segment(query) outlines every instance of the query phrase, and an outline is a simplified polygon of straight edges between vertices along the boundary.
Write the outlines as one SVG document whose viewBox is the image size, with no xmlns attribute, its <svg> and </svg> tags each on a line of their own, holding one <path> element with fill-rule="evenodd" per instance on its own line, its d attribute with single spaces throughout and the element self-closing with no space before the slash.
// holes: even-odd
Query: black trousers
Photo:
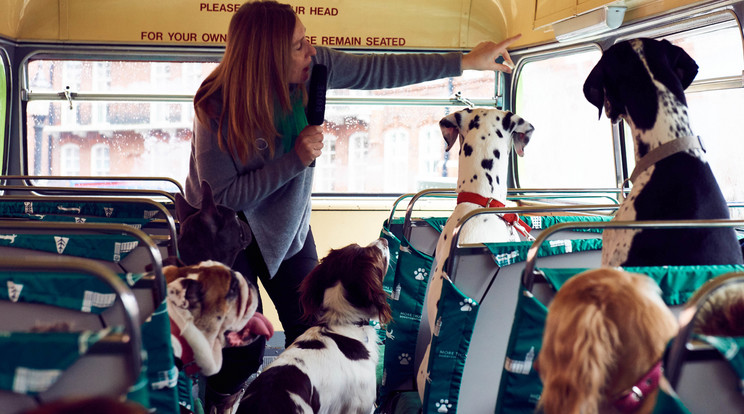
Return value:
<svg viewBox="0 0 744 414">
<path fill-rule="evenodd" d="M 262 284 L 275 306 L 285 334 L 285 347 L 290 344 L 310 326 L 301 321 L 302 311 L 299 299 L 299 287 L 303 279 L 319 263 L 312 231 L 309 230 L 305 243 L 301 251 L 283 261 L 274 277 L 270 278 L 264 261 L 255 239 L 237 258 L 233 268 L 257 286 L 257 279 L 260 278 Z M 232 394 L 238 391 L 250 376 L 258 370 L 262 362 L 266 341 L 263 337 L 252 344 L 244 347 L 223 348 L 223 362 L 221 370 L 216 374 L 207 378 L 207 386 L 213 391 L 223 394 Z M 263 312 L 262 302 L 258 309 Z"/>
</svg>

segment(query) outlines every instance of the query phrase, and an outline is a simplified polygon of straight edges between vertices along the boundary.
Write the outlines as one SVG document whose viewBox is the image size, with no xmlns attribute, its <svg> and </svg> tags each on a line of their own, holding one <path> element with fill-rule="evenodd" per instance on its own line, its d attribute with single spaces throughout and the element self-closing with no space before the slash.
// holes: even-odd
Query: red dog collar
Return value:
<svg viewBox="0 0 744 414">
<path fill-rule="evenodd" d="M 187 375 L 192 376 L 199 372 L 199 366 L 196 364 L 193 350 L 189 344 L 181 335 L 179 327 L 171 320 L 170 322 L 171 332 L 178 340 L 182 348 L 182 352 L 179 358 L 183 364 L 182 369 Z"/>
<path fill-rule="evenodd" d="M 476 193 L 468 192 L 459 192 L 457 198 L 457 204 L 465 203 L 466 202 L 476 204 L 485 207 L 505 207 L 505 205 L 499 201 L 492 198 L 488 198 Z M 517 214 L 511 213 L 507 213 L 500 216 L 504 221 L 513 226 L 524 236 L 527 237 L 532 228 L 519 218 Z"/>
<path fill-rule="evenodd" d="M 624 391 L 612 404 L 618 410 L 624 413 L 628 413 L 635 412 L 643 402 L 647 396 L 657 388 L 662 374 L 661 361 L 659 361 L 642 377 L 628 390 Z"/>
</svg>

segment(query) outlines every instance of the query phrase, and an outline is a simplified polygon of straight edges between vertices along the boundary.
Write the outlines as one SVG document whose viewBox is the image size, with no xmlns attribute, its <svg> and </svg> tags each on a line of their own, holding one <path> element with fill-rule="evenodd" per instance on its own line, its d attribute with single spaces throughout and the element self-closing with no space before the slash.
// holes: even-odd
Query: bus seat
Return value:
<svg viewBox="0 0 744 414">
<path fill-rule="evenodd" d="M 71 256 L 80 257 L 95 261 L 116 273 L 144 273 L 150 269 L 152 274 L 141 279 L 137 295 L 144 299 L 149 295 L 151 300 L 142 300 L 140 304 L 147 307 L 142 309 L 145 316 L 165 298 L 165 278 L 162 272 L 162 257 L 158 248 L 152 239 L 139 229 L 123 224 L 77 223 L 22 221 L 0 218 L 0 251 L 3 255 L 12 256 L 20 253 L 37 257 Z"/>
<path fill-rule="evenodd" d="M 459 412 L 492 412 L 496 404 L 498 390 L 505 361 L 513 319 L 517 305 L 517 292 L 519 287 L 527 249 L 531 246 L 532 242 L 515 242 L 511 243 L 489 243 L 483 248 L 470 247 L 457 249 L 454 260 L 453 284 L 466 296 L 472 298 L 478 303 L 478 315 L 475 321 L 462 372 L 458 395 L 435 397 L 434 403 L 444 397 L 457 406 Z M 549 242 L 541 252 L 541 262 L 560 267 L 581 264 L 589 267 L 599 265 L 601 257 L 601 238 L 587 239 L 557 240 L 551 246 Z M 430 338 L 428 321 L 424 320 L 421 325 L 417 347 L 417 363 L 421 359 Z M 484 392 L 483 383 L 493 384 L 493 392 Z M 422 318 L 426 320 L 426 312 Z M 433 382 L 438 380 L 432 376 Z"/>
<path fill-rule="evenodd" d="M 72 256 L 67 255 L 61 256 L 56 250 L 54 236 L 62 234 L 72 236 L 64 252 L 97 257 L 88 259 L 115 272 L 130 285 L 136 299 L 144 341 L 144 347 L 148 354 L 147 375 L 146 383 L 150 385 L 150 399 L 154 401 L 155 408 L 165 409 L 169 412 L 174 410 L 178 400 L 176 389 L 178 371 L 175 367 L 170 340 L 170 328 L 165 301 L 165 280 L 162 270 L 160 251 L 151 239 L 140 230 L 121 224 L 38 222 L 0 220 L 0 232 L 15 235 L 15 241 L 20 244 L 26 238 L 31 241 L 48 240 L 46 249 L 55 251 L 40 251 L 33 248 L 0 247 L 0 254 L 18 255 L 19 251 L 30 258 L 49 259 Z M 60 309 L 47 319 L 67 322 L 74 321 L 73 325 L 77 327 L 91 327 L 112 326 L 119 322 L 118 313 L 113 309 L 105 309 L 98 315 Z M 143 254 L 137 259 L 136 268 L 142 270 L 151 265 L 153 270 L 146 273 L 122 273 L 121 262 L 111 261 L 113 249 L 95 245 L 108 243 L 110 248 L 116 242 L 130 242 L 137 241 L 138 245 L 129 255 L 139 251 Z M 21 312 L 46 313 L 45 305 L 35 304 L 28 310 L 29 304 L 20 303 L 0 303 L 0 309 L 7 310 L 9 315 Z M 29 323 L 29 318 L 17 317 L 12 322 L 22 326 Z M 124 260 L 129 257 L 125 252 L 121 252 Z M 71 290 L 70 294 L 77 294 Z"/>
<path fill-rule="evenodd" d="M 141 355 L 142 343 L 138 312 L 134 296 L 124 282 L 105 267 L 88 260 L 68 257 L 32 258 L 2 257 L 0 261 L 0 269 L 6 272 L 25 273 L 31 276 L 42 276 L 50 272 L 54 274 L 67 273 L 93 279 L 108 287 L 114 296 L 123 324 L 102 329 L 85 330 L 61 328 L 51 329 L 42 326 L 40 333 L 27 328 L 19 330 L 1 327 L 5 333 L 0 339 L 0 347 L 4 355 L 14 356 L 3 360 L 0 387 L 0 405 L 5 413 L 15 414 L 33 407 L 37 404 L 72 396 L 123 396 L 129 391 L 143 372 Z M 58 308 L 47 306 L 46 313 L 34 313 L 36 324 L 53 324 L 57 319 L 43 316 L 53 316 Z M 17 308 L 20 315 L 25 310 L 32 310 L 31 305 Z M 3 298 L 3 302 L 15 303 L 12 298 Z"/>
<path fill-rule="evenodd" d="M 547 305 L 531 292 L 540 284 L 556 292 L 570 277 L 589 269 L 583 268 L 548 268 L 542 266 L 534 272 L 535 279 L 529 285 L 531 289 L 525 288 L 525 274 L 519 286 L 518 297 L 519 304 L 516 311 L 515 320 L 509 335 L 506 357 L 512 364 L 529 359 L 533 362 L 540 350 L 544 320 L 548 310 Z M 648 275 L 658 283 L 662 291 L 662 298 L 671 309 L 677 308 L 677 312 L 699 287 L 712 278 L 725 273 L 744 270 L 743 265 L 717 265 L 715 266 L 674 266 L 652 267 L 626 267 L 625 271 Z M 501 368 L 500 385 L 496 402 L 496 413 L 509 412 L 530 412 L 534 410 L 542 387 L 539 377 L 531 365 L 527 364 L 522 365 L 523 370 L 508 369 L 506 365 Z M 546 259 L 540 259 L 541 263 Z"/>
<path fill-rule="evenodd" d="M 682 327 L 677 337 L 672 340 L 664 361 L 665 372 L 681 403 L 692 412 L 740 413 L 744 411 L 744 355 L 741 351 L 744 341 L 738 320 L 741 316 L 736 312 L 742 305 L 744 282 L 744 272 L 732 272 L 715 277 L 698 289 L 685 307 L 684 313 L 680 320 Z M 706 319 L 712 316 L 715 320 L 714 326 L 706 325 Z"/>
</svg>

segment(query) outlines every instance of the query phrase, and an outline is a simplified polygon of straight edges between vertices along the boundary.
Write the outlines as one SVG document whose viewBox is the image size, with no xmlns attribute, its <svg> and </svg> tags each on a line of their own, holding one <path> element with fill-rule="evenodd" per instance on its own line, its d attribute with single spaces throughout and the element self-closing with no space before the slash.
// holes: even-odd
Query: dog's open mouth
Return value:
<svg viewBox="0 0 744 414">
<path fill-rule="evenodd" d="M 256 340 L 260 336 L 264 336 L 268 339 L 272 337 L 274 332 L 273 326 L 267 318 L 259 312 L 255 312 L 255 313 L 246 324 L 244 328 L 239 331 L 225 331 L 226 342 L 226 346 L 231 347 L 248 345 Z"/>
</svg>

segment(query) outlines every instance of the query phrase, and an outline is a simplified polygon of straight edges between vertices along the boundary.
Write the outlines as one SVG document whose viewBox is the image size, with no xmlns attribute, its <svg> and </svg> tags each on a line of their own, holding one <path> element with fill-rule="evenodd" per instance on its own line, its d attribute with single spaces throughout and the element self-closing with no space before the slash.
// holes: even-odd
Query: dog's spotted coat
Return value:
<svg viewBox="0 0 744 414">
<path fill-rule="evenodd" d="M 366 247 L 352 245 L 331 252 L 305 279 L 300 289 L 302 306 L 306 316 L 315 324 L 301 335 L 270 365 L 249 386 L 237 413 L 285 414 L 294 413 L 345 413 L 368 414 L 372 412 L 376 395 L 376 369 L 379 358 L 376 330 L 368 323 L 374 319 L 386 324 L 390 318 L 390 310 L 382 284 L 389 260 L 387 242 L 381 238 Z"/>
<path fill-rule="evenodd" d="M 459 136 L 460 142 L 457 189 L 457 193 L 473 193 L 505 203 L 507 194 L 507 178 L 509 157 L 512 145 L 518 156 L 523 156 L 525 147 L 530 140 L 534 127 L 528 122 L 514 113 L 496 109 L 476 108 L 462 110 L 448 115 L 440 121 L 440 126 L 449 151 Z M 435 252 L 436 265 L 428 284 L 425 309 L 429 324 L 430 332 L 435 332 L 435 319 L 443 278 L 447 276 L 444 271 L 450 248 L 453 231 L 464 215 L 482 206 L 468 202 L 464 202 L 457 205 L 445 225 L 438 240 Z M 512 225 L 493 215 L 481 215 L 468 220 L 462 229 L 459 239 L 462 243 L 519 241 L 520 237 Z M 417 382 L 419 393 L 422 398 L 427 377 L 428 355 L 429 351 L 428 347 L 419 366 Z"/>
<path fill-rule="evenodd" d="M 584 93 L 587 99 L 614 122 L 623 119 L 629 124 L 632 132 L 636 164 L 653 150 L 678 139 L 694 136 L 690 126 L 684 90 L 693 80 L 697 72 L 697 64 L 680 48 L 668 42 L 649 39 L 634 39 L 617 44 L 606 51 L 585 82 Z M 652 220 L 729 218 L 728 208 L 701 147 L 694 147 L 667 157 L 650 166 L 638 175 L 628 196 L 622 203 L 615 216 L 615 220 Z M 626 230 L 605 230 L 603 237 L 602 264 L 612 266 L 634 266 L 742 263 L 741 251 L 732 229 L 642 230 L 630 229 Z"/>
</svg>

